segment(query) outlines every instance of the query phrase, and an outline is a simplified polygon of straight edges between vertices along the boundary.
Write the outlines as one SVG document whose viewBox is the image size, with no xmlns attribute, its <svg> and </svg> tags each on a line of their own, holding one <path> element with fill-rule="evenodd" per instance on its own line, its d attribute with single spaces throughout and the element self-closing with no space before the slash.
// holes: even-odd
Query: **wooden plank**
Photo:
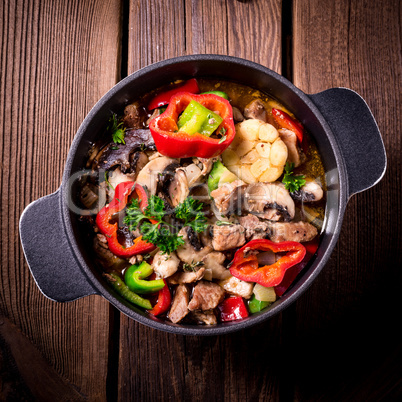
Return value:
<svg viewBox="0 0 402 402">
<path fill-rule="evenodd" d="M 400 161 L 401 143 L 400 128 L 401 80 L 402 76 L 400 30 L 400 2 L 391 0 L 386 2 L 364 1 L 360 2 L 311 0 L 307 2 L 296 0 L 294 4 L 294 84 L 308 93 L 315 93 L 336 86 L 348 87 L 360 93 L 370 106 L 382 133 L 388 157 L 388 168 L 385 177 L 377 186 L 352 198 L 348 205 L 338 245 L 329 262 L 307 294 L 297 303 L 295 333 L 296 353 L 292 355 L 289 364 L 296 387 L 297 398 L 301 400 L 318 400 L 330 395 L 332 400 L 396 400 L 395 396 L 402 394 L 397 358 L 400 354 L 400 332 L 396 318 L 400 315 L 398 298 L 401 276 L 399 267 L 401 247 L 401 176 Z"/>
<path fill-rule="evenodd" d="M 230 335 L 217 337 L 186 337 L 164 333 L 141 325 L 122 315 L 120 321 L 119 400 L 228 400 L 232 401 L 255 400 L 277 400 L 283 383 L 280 378 L 286 371 L 285 365 L 280 365 L 282 316 L 278 316 L 268 322 L 245 331 Z M 201 53 L 217 53 L 243 57 L 263 64 L 280 72 L 281 60 L 281 46 L 280 1 L 227 2 L 215 0 L 193 1 L 188 0 L 179 5 L 174 1 L 159 2 L 131 1 L 130 9 L 128 72 L 133 71 L 152 62 L 179 55 Z M 167 29 L 157 29 L 154 25 L 161 25 Z M 264 15 L 264 18 L 253 18 L 257 15 Z M 266 38 L 270 44 L 266 48 Z"/>
<path fill-rule="evenodd" d="M 0 84 L 1 226 L 0 252 L 1 257 L 0 311 L 22 330 L 61 377 L 69 380 L 83 396 L 92 399 L 105 399 L 106 393 L 105 379 L 107 374 L 109 305 L 102 298 L 94 296 L 68 304 L 57 304 L 45 298 L 36 287 L 25 262 L 18 235 L 18 221 L 23 208 L 31 201 L 56 190 L 59 185 L 67 153 L 73 137 L 85 115 L 95 103 L 116 81 L 120 73 L 118 60 L 120 28 L 120 0 L 75 2 L 15 1 L 3 1 L 0 10 L 1 53 L 0 66 Z"/>
</svg>

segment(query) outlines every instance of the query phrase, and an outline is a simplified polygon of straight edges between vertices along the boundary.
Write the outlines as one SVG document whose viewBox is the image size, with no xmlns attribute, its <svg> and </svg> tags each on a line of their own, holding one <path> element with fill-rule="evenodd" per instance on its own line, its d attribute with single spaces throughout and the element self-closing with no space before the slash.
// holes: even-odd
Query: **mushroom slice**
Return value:
<svg viewBox="0 0 402 402">
<path fill-rule="evenodd" d="M 170 184 L 168 192 L 172 203 L 172 206 L 175 207 L 184 201 L 188 197 L 189 193 L 189 188 L 186 174 L 183 169 L 177 169 L 173 179 Z"/>
<path fill-rule="evenodd" d="M 187 178 L 188 184 L 189 187 L 193 186 L 196 182 L 197 183 L 202 176 L 202 170 L 194 163 L 182 168 L 182 169 L 185 173 Z"/>
<path fill-rule="evenodd" d="M 155 195 L 157 187 L 158 182 L 159 174 L 163 172 L 167 166 L 174 162 L 177 162 L 177 160 L 162 156 L 149 161 L 139 173 L 136 180 L 138 184 L 147 187 L 151 195 Z"/>
<path fill-rule="evenodd" d="M 179 265 L 180 261 L 175 253 L 173 252 L 169 254 L 165 254 L 160 251 L 154 255 L 154 259 L 153 257 L 152 267 L 156 275 L 161 278 L 166 278 L 176 273 Z"/>
<path fill-rule="evenodd" d="M 155 146 L 153 138 L 149 130 L 141 129 L 132 129 L 126 131 L 124 139 L 125 144 L 116 144 L 112 143 L 102 149 L 94 160 L 95 168 L 99 168 L 107 170 L 114 166 L 119 165 L 122 172 L 127 173 L 131 172 L 130 156 L 136 149 L 151 148 Z"/>
<path fill-rule="evenodd" d="M 249 185 L 245 190 L 245 202 L 243 206 L 244 210 L 248 211 L 255 214 L 260 218 L 275 221 L 289 221 L 293 219 L 295 214 L 295 204 L 289 193 L 282 183 L 276 182 L 274 183 L 257 183 Z"/>
<path fill-rule="evenodd" d="M 298 191 L 291 193 L 292 198 L 295 200 L 305 202 L 315 202 L 321 200 L 323 197 L 323 190 L 321 186 L 316 181 L 312 180 L 306 180 L 306 184 L 301 187 Z"/>
<path fill-rule="evenodd" d="M 206 158 L 202 158 L 198 157 L 200 158 L 193 158 L 194 163 L 197 164 L 199 164 L 196 162 L 200 162 L 202 164 L 202 168 L 201 175 L 205 176 L 206 175 L 210 172 L 215 161 L 216 162 L 219 158 L 220 157 Z"/>
<path fill-rule="evenodd" d="M 189 264 L 193 264 L 198 262 L 202 260 L 206 255 L 212 251 L 212 248 L 208 246 L 202 247 L 201 243 L 195 241 L 196 237 L 193 230 L 189 227 L 185 227 L 180 230 L 178 234 L 182 236 L 185 244 L 179 247 L 176 251 L 177 256 L 185 263 Z"/>
<path fill-rule="evenodd" d="M 175 274 L 168 278 L 168 282 L 171 284 L 177 284 L 190 283 L 195 282 L 199 280 L 204 277 L 205 268 L 201 268 L 194 272 L 176 272 Z"/>
<path fill-rule="evenodd" d="M 278 131 L 281 139 L 285 144 L 288 150 L 287 162 L 294 163 L 295 168 L 299 166 L 304 162 L 306 158 L 304 154 L 298 146 L 296 134 L 292 131 L 287 129 L 280 129 Z"/>
<path fill-rule="evenodd" d="M 231 277 L 230 271 L 224 267 L 223 263 L 226 257 L 223 253 L 217 252 L 211 252 L 203 258 L 203 262 L 206 270 L 211 270 L 212 278 L 223 280 Z"/>
<path fill-rule="evenodd" d="M 247 105 L 246 106 L 244 110 L 244 116 L 249 119 L 256 119 L 260 120 L 264 122 L 267 122 L 267 112 L 264 104 L 260 99 L 256 99 L 252 101 Z"/>
<path fill-rule="evenodd" d="M 135 177 L 136 177 L 149 161 L 148 157 L 145 152 L 136 152 L 132 154 L 130 158 L 131 162 L 130 161 L 131 166 L 131 170 L 134 174 L 135 172 Z"/>
<path fill-rule="evenodd" d="M 236 180 L 230 183 L 226 183 L 211 192 L 211 196 L 214 200 L 215 204 L 218 209 L 220 213 L 226 215 L 230 213 L 235 213 L 239 216 L 241 214 L 242 204 L 243 200 L 244 192 L 247 186 L 245 184 L 242 180 Z"/>
</svg>

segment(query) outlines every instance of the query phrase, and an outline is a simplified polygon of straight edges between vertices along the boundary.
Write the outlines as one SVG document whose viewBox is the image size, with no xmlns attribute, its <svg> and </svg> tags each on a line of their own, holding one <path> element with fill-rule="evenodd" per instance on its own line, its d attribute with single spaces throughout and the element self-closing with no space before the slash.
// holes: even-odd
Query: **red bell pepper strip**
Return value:
<svg viewBox="0 0 402 402">
<path fill-rule="evenodd" d="M 236 320 L 248 317 L 248 312 L 243 300 L 241 296 L 233 296 L 224 300 L 218 307 L 220 314 L 220 321 L 224 322 Z"/>
<path fill-rule="evenodd" d="M 303 260 L 298 264 L 294 266 L 287 270 L 285 274 L 283 279 L 280 284 L 274 287 L 275 292 L 278 297 L 282 296 L 289 287 L 293 282 L 299 273 L 301 272 L 317 251 L 319 242 L 319 236 L 315 236 L 317 237 L 312 240 L 303 244 L 306 249 L 306 254 Z"/>
<path fill-rule="evenodd" d="M 237 251 L 232 262 L 230 269 L 231 274 L 241 280 L 258 283 L 266 287 L 271 287 L 280 284 L 283 279 L 285 273 L 289 268 L 302 261 L 306 253 L 306 249 L 301 243 L 289 241 L 276 243 L 266 239 L 257 239 L 249 242 Z M 256 254 L 251 252 L 252 250 L 266 251 L 270 250 L 276 253 L 288 252 L 283 256 L 273 264 L 260 267 L 259 266 Z"/>
<path fill-rule="evenodd" d="M 220 155 L 230 144 L 234 140 L 235 131 L 231 104 L 225 99 L 213 94 L 196 95 L 188 93 L 180 93 L 171 98 L 169 105 L 164 113 L 153 119 L 149 125 L 157 150 L 164 155 L 173 158 L 197 157 L 210 158 Z M 197 132 L 191 135 L 179 130 L 177 124 L 179 116 L 185 109 L 192 100 L 194 100 L 206 108 L 218 114 L 223 120 L 215 132 L 223 132 L 222 139 L 208 137 Z"/>
<path fill-rule="evenodd" d="M 169 308 L 171 304 L 171 294 L 167 282 L 164 278 L 163 280 L 165 284 L 165 286 L 159 291 L 158 298 L 156 305 L 150 310 L 148 310 L 149 313 L 155 316 L 157 316 L 167 311 Z"/>
<path fill-rule="evenodd" d="M 148 110 L 152 110 L 159 107 L 166 105 L 170 102 L 171 97 L 180 92 L 198 93 L 200 92 L 197 81 L 194 78 L 187 81 L 182 85 L 180 86 L 159 94 L 154 97 L 148 105 Z"/>
<path fill-rule="evenodd" d="M 290 115 L 283 111 L 279 109 L 273 108 L 272 110 L 272 114 L 275 121 L 280 127 L 288 129 L 294 132 L 296 135 L 300 143 L 302 143 L 304 130 L 303 126 L 296 120 L 291 117 Z"/>
<path fill-rule="evenodd" d="M 125 247 L 119 242 L 117 237 L 118 223 L 110 223 L 113 215 L 123 210 L 126 206 L 130 196 L 135 195 L 140 199 L 140 209 L 143 211 L 147 206 L 147 196 L 145 191 L 140 185 L 133 182 L 124 182 L 116 186 L 113 200 L 98 212 L 96 219 L 96 223 L 100 231 L 106 236 L 109 248 L 112 253 L 120 257 L 130 257 L 137 254 L 146 253 L 153 250 L 156 247 L 152 244 L 142 240 L 142 235 L 136 238 L 133 245 L 129 247 Z"/>
</svg>

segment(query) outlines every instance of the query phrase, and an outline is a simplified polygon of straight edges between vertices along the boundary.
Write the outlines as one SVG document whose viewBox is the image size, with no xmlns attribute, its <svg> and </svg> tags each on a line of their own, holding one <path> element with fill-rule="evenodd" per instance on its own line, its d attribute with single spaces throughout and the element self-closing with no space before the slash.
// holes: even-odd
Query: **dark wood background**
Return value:
<svg viewBox="0 0 402 402">
<path fill-rule="evenodd" d="M 241 401 L 386 401 L 402 399 L 401 300 L 401 4 L 398 0 L 242 0 L 70 0 L 2 0 L 0 4 L 0 189 L 1 193 L 0 350 L 0 401 L 35 400 L 146 401 L 150 400 Z M 308 291 L 287 310 L 259 326 L 230 335 L 217 337 L 186 337 L 163 333 L 138 324 L 122 315 L 97 295 L 66 304 L 53 303 L 39 292 L 25 262 L 18 235 L 18 223 L 21 212 L 28 203 L 58 189 L 69 146 L 80 123 L 97 100 L 124 76 L 146 65 L 170 57 L 195 53 L 218 53 L 242 57 L 262 64 L 284 75 L 305 92 L 314 93 L 336 86 L 353 88 L 365 98 L 379 124 L 388 154 L 388 172 L 377 186 L 352 198 L 348 205 L 339 242 L 328 264 Z"/>
</svg>

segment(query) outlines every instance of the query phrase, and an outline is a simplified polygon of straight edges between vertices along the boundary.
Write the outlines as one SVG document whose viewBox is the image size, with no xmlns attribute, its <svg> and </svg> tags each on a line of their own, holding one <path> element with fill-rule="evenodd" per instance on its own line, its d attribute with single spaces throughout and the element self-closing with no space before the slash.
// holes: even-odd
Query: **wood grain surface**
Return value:
<svg viewBox="0 0 402 402">
<path fill-rule="evenodd" d="M 305 0 L 130 0 L 42 1 L 3 0 L 0 4 L 0 170 L 1 207 L 0 336 L 0 401 L 23 400 L 157 401 L 161 400 L 228 401 L 392 401 L 402 398 L 400 304 L 401 226 L 401 6 L 399 1 Z M 69 146 L 79 125 L 94 103 L 122 77 L 146 65 L 170 57 L 197 53 L 218 53 L 242 57 L 262 64 L 286 76 L 305 92 L 312 93 L 339 86 L 354 89 L 367 101 L 378 123 L 387 150 L 388 164 L 386 175 L 377 186 L 352 198 L 348 205 L 339 242 L 328 264 L 311 287 L 296 303 L 269 321 L 244 331 L 219 337 L 186 337 L 159 332 L 134 322 L 118 312 L 99 296 L 92 296 L 66 304 L 54 303 L 41 294 L 29 272 L 19 241 L 17 220 L 27 203 L 58 189 Z"/>
</svg>

